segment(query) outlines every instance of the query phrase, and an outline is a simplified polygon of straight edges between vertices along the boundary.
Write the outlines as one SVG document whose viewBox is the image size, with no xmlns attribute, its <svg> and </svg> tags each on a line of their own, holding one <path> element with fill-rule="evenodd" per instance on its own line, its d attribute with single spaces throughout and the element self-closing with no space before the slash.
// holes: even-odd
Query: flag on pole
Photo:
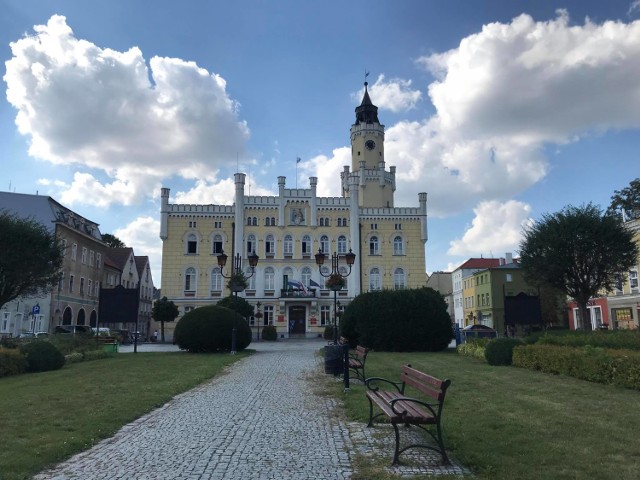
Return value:
<svg viewBox="0 0 640 480">
<path fill-rule="evenodd" d="M 321 286 L 312 279 L 310 279 L 309 284 L 311 286 L 321 288 Z"/>
<path fill-rule="evenodd" d="M 296 163 L 300 163 L 301 162 L 301 158 L 299 157 L 297 157 L 296 162 Z"/>
</svg>

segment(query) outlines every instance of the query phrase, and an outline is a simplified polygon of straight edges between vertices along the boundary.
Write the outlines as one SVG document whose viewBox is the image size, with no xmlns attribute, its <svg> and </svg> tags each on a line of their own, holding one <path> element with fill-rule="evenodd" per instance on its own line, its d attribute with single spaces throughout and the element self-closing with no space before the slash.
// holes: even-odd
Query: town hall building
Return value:
<svg viewBox="0 0 640 480">
<path fill-rule="evenodd" d="M 352 161 L 340 174 L 341 197 L 317 197 L 317 177 L 309 177 L 309 188 L 287 188 L 285 176 L 278 177 L 278 196 L 251 196 L 245 190 L 245 173 L 235 173 L 235 197 L 233 205 L 178 204 L 170 203 L 170 188 L 162 188 L 160 237 L 163 241 L 161 294 L 179 306 L 180 316 L 193 309 L 214 303 L 231 294 L 227 278 L 241 262 L 241 269 L 249 278 L 245 289 L 237 293 L 253 305 L 258 318 L 249 319 L 257 334 L 261 326 L 274 325 L 280 338 L 297 337 L 318 337 L 334 320 L 334 305 L 338 305 L 338 312 L 360 293 L 384 289 L 418 288 L 426 285 L 425 245 L 427 240 L 427 193 L 419 193 L 416 207 L 396 207 L 394 201 L 396 186 L 396 167 L 386 167 L 384 150 L 385 128 L 378 120 L 378 108 L 372 103 L 365 83 L 364 99 L 355 110 L 355 121 L 350 130 Z M 344 287 L 335 293 L 326 286 L 326 279 L 334 266 L 344 278 Z M 316 261 L 317 252 L 323 252 L 327 259 L 321 268 Z M 217 258 L 224 252 L 229 261 L 221 270 Z M 255 252 L 259 259 L 253 270 L 248 263 Z M 350 252 L 356 256 L 350 267 L 346 260 Z M 167 325 L 170 337 L 173 325 Z"/>
</svg>

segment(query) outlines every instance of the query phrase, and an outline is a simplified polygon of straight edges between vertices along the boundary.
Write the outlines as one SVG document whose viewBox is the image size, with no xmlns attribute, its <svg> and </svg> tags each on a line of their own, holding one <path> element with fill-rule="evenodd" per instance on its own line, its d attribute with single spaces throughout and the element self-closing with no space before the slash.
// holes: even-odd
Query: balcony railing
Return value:
<svg viewBox="0 0 640 480">
<path fill-rule="evenodd" d="M 296 289 L 280 289 L 280 298 L 316 298 L 316 289 L 309 288 L 306 292 L 302 290 Z"/>
</svg>

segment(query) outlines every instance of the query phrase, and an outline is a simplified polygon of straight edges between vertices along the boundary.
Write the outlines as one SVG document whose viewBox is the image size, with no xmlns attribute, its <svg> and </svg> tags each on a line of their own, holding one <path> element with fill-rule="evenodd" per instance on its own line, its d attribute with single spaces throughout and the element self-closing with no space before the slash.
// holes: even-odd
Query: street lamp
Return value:
<svg viewBox="0 0 640 480">
<path fill-rule="evenodd" d="M 339 255 L 335 251 L 331 258 L 331 272 L 328 274 L 324 274 L 322 270 L 325 260 L 327 256 L 320 250 L 315 256 L 316 263 L 319 267 L 320 275 L 329 279 L 329 287 L 334 293 L 334 310 L 333 327 L 334 345 L 338 345 L 337 326 L 336 318 L 337 316 L 337 291 L 343 288 L 344 284 L 344 278 L 348 277 L 351 272 L 356 256 L 350 248 L 348 253 L 344 255 L 349 271 L 344 275 L 339 272 Z"/>
<path fill-rule="evenodd" d="M 261 306 L 261 302 L 257 302 L 256 306 L 257 308 L 257 312 L 254 316 L 257 329 L 257 338 L 255 339 L 259 340 L 260 339 L 259 334 L 260 330 L 259 330 L 261 318 L 264 316 L 260 310 Z"/>
<path fill-rule="evenodd" d="M 259 258 L 255 251 L 248 255 L 249 264 L 252 272 L 246 276 L 242 270 L 242 257 L 238 252 L 233 259 L 233 264 L 231 272 L 228 276 L 223 273 L 223 270 L 226 265 L 228 257 L 223 250 L 217 257 L 218 266 L 220 267 L 220 272 L 222 277 L 228 279 L 237 279 L 238 283 L 230 282 L 230 287 L 237 297 L 238 291 L 243 291 L 246 287 L 245 281 L 253 276 L 255 272 L 255 268 L 258 264 Z"/>
</svg>

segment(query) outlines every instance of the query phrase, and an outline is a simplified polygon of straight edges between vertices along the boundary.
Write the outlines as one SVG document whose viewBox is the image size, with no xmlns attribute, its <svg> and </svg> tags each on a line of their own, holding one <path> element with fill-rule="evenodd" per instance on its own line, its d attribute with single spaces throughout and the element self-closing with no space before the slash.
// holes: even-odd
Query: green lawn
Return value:
<svg viewBox="0 0 640 480">
<path fill-rule="evenodd" d="M 112 358 L 72 364 L 55 371 L 0 378 L 0 480 L 25 479 L 40 471 L 49 464 L 56 463 L 91 446 L 114 433 L 122 426 L 165 403 L 177 394 L 188 390 L 220 373 L 226 365 L 245 357 L 249 353 L 240 353 L 234 356 L 228 354 L 194 355 L 183 352 L 120 354 Z"/>
<path fill-rule="evenodd" d="M 400 366 L 407 363 L 434 376 L 453 380 L 445 402 L 443 418 L 445 446 L 456 461 L 472 469 L 479 479 L 590 479 L 635 480 L 640 478 L 640 392 L 586 382 L 567 377 L 553 376 L 514 367 L 493 367 L 474 359 L 461 356 L 453 352 L 439 353 L 393 353 L 371 352 L 367 359 L 367 376 L 379 376 L 397 380 Z M 334 383 L 334 395 L 344 398 L 349 418 L 365 422 L 368 417 L 368 403 L 361 383 L 353 380 L 350 392 L 343 394 L 340 385 Z M 388 478 L 382 472 L 369 469 L 356 478 L 369 480 Z"/>
</svg>

